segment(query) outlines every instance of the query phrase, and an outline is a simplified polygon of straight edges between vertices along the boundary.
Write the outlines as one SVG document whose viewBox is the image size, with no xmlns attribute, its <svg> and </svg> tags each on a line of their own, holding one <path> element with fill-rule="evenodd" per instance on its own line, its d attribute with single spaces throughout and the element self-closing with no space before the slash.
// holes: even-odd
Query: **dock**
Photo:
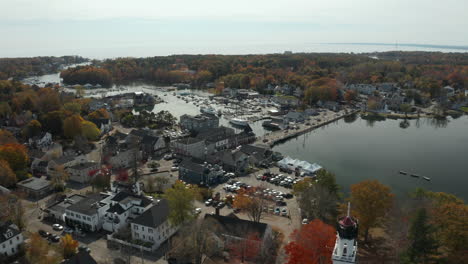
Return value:
<svg viewBox="0 0 468 264">
<path fill-rule="evenodd" d="M 307 133 L 321 127 L 337 121 L 345 117 L 350 116 L 356 114 L 360 112 L 359 110 L 355 110 L 344 114 L 333 117 L 329 119 L 323 120 L 313 124 L 309 125 L 302 124 L 298 124 L 299 129 L 295 129 L 283 130 L 275 131 L 261 137 L 258 137 L 255 143 L 260 144 L 267 145 L 271 148 L 278 144 Z M 266 138 L 267 142 L 263 142 Z"/>
</svg>

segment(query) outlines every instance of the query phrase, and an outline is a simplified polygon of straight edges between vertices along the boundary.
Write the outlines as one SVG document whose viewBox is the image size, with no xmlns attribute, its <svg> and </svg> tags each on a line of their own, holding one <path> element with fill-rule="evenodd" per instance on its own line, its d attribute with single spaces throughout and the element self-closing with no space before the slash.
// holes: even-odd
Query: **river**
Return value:
<svg viewBox="0 0 468 264">
<path fill-rule="evenodd" d="M 463 199 L 467 200 L 468 172 L 467 168 L 468 156 L 468 115 L 456 119 L 449 118 L 445 121 L 438 121 L 434 119 L 424 118 L 417 120 L 411 120 L 409 128 L 401 129 L 399 120 L 391 120 L 371 122 L 360 118 L 341 120 L 323 127 L 280 145 L 275 146 L 274 149 L 292 157 L 318 163 L 336 174 L 337 181 L 343 188 L 343 192 L 348 193 L 350 185 L 368 179 L 376 179 L 392 188 L 393 192 L 400 196 L 418 187 L 455 194 Z M 398 173 L 401 170 L 432 178 L 430 182 Z"/>
<path fill-rule="evenodd" d="M 343 119 L 315 130 L 279 145 L 275 146 L 274 150 L 282 153 L 286 156 L 317 163 L 336 174 L 338 184 L 343 187 L 342 191 L 348 194 L 350 185 L 368 179 L 376 179 L 392 188 L 395 193 L 401 196 L 418 187 L 422 187 L 430 190 L 452 193 L 466 200 L 468 196 L 466 189 L 468 185 L 468 116 L 464 116 L 454 119 L 449 117 L 446 121 L 424 118 L 409 121 L 410 125 L 406 128 L 400 128 L 400 120 L 391 120 L 370 122 L 359 117 Z M 158 104 L 153 108 L 154 113 L 165 109 L 178 118 L 183 114 L 199 114 L 199 108 L 172 95 L 172 92 L 165 92 L 152 85 L 135 84 L 131 85 L 120 86 L 121 92 L 134 91 L 142 91 L 157 95 L 164 99 L 167 103 Z M 431 177 L 431 182 L 399 174 L 400 170 L 418 174 L 422 176 Z M 60 82 L 57 73 L 38 77 L 40 81 Z M 259 137 L 266 132 L 259 121 L 250 126 Z M 220 124 L 230 126 L 227 120 L 221 117 Z M 201 96 L 206 97 L 210 94 L 203 92 L 194 92 Z M 88 92 L 94 93 L 99 90 L 92 90 Z M 92 96 L 101 97 L 99 93 Z"/>
</svg>

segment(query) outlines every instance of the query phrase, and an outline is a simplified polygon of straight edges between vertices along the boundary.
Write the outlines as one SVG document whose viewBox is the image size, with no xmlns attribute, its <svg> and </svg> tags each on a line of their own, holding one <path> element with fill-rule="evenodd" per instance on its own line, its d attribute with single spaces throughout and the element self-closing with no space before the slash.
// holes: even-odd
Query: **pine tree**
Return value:
<svg viewBox="0 0 468 264">
<path fill-rule="evenodd" d="M 437 251 L 439 246 L 434 236 L 434 228 L 428 222 L 428 218 L 427 214 L 426 209 L 422 208 L 417 211 L 415 216 L 412 221 L 408 236 L 410 243 L 409 247 L 405 253 L 403 257 L 402 262 L 407 263 L 432 263 L 435 255 L 437 255 Z"/>
</svg>

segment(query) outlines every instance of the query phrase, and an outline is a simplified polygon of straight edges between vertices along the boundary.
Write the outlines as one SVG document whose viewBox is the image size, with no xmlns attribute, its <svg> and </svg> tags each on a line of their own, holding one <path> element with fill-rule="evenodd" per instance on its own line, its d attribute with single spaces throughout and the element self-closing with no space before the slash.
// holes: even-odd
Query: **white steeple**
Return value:
<svg viewBox="0 0 468 264">
<path fill-rule="evenodd" d="M 334 249 L 332 253 L 332 258 L 333 264 L 343 264 L 356 263 L 357 245 L 358 224 L 357 220 L 350 216 L 350 203 L 348 202 L 347 216 L 338 219 L 337 228 L 337 236 Z"/>
</svg>

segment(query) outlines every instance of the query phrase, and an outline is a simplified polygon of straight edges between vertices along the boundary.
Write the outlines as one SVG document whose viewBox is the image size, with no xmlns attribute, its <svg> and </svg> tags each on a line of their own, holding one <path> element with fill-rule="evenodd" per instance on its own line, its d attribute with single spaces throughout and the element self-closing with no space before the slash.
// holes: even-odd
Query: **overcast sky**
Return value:
<svg viewBox="0 0 468 264">
<path fill-rule="evenodd" d="M 285 50 L 302 51 L 323 51 L 324 47 L 317 44 L 330 42 L 349 43 L 411 43 L 468 46 L 468 0 L 264 0 L 99 0 L 0 0 L 0 57 L 51 55 L 80 55 L 97 58 L 123 56 L 145 56 L 184 53 L 258 53 L 281 52 Z"/>
</svg>

